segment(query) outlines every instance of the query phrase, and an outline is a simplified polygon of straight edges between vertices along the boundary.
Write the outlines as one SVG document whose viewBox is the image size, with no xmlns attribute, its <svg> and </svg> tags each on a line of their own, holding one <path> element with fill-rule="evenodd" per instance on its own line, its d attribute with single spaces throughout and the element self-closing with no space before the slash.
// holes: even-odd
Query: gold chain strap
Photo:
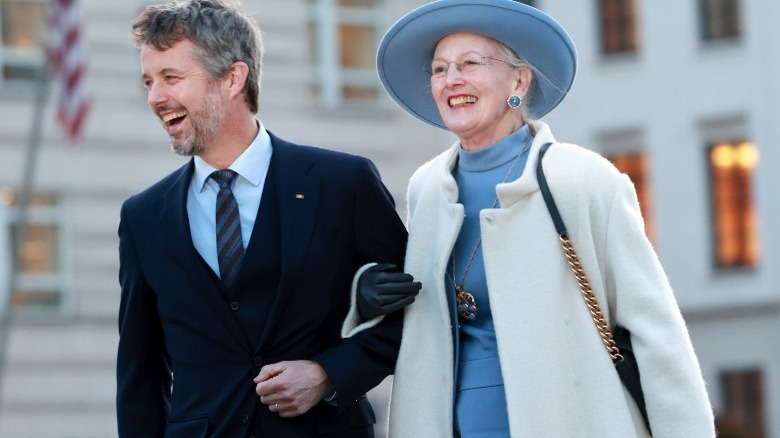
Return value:
<svg viewBox="0 0 780 438">
<path fill-rule="evenodd" d="M 575 250 L 571 242 L 568 237 L 559 236 L 563 249 L 565 255 L 572 271 L 579 285 L 581 292 L 602 340 L 612 360 L 623 359 L 610 331 L 608 324 L 600 307 Z"/>
</svg>

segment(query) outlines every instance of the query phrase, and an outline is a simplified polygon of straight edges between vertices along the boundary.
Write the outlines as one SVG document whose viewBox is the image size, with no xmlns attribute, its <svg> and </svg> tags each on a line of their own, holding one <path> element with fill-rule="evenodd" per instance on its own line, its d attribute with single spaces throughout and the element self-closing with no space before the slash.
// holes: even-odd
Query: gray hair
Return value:
<svg viewBox="0 0 780 438">
<path fill-rule="evenodd" d="M 246 12 L 241 10 L 230 0 L 176 0 L 168 3 L 148 6 L 135 20 L 132 25 L 131 38 L 136 48 L 140 48 L 148 44 L 158 50 L 165 50 L 185 39 L 191 41 L 196 47 L 195 56 L 213 80 L 226 77 L 233 63 L 244 62 L 249 68 L 249 74 L 244 89 L 246 102 L 253 113 L 258 112 L 262 68 L 263 46 L 261 31 L 256 21 Z"/>
<path fill-rule="evenodd" d="M 542 76 L 538 70 L 526 60 L 518 55 L 513 49 L 501 42 L 497 41 L 501 48 L 502 53 L 507 63 L 508 63 L 516 68 L 528 67 L 532 73 L 532 78 L 526 95 L 524 98 L 520 108 L 522 112 L 523 120 L 527 121 L 532 119 L 532 115 L 529 112 L 529 106 L 539 91 L 538 80 L 538 76 Z"/>
</svg>

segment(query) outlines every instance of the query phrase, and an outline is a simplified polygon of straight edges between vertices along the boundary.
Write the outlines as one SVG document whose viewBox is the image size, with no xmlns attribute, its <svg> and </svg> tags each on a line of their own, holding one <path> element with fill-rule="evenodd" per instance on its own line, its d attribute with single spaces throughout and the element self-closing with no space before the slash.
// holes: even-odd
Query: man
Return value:
<svg viewBox="0 0 780 438">
<path fill-rule="evenodd" d="M 364 394 L 392 372 L 400 345 L 401 316 L 398 312 L 368 322 L 363 330 L 343 340 L 339 330 L 349 311 L 353 278 L 366 287 L 381 288 L 383 282 L 407 284 L 410 300 L 420 287 L 404 274 L 388 272 L 388 265 L 358 269 L 372 261 L 402 265 L 407 234 L 373 165 L 365 158 L 289 143 L 266 131 L 256 116 L 260 86 L 262 46 L 258 25 L 248 14 L 221 0 L 187 0 L 145 8 L 131 27 L 135 44 L 140 50 L 143 77 L 151 110 L 160 120 L 176 153 L 193 157 L 187 164 L 123 204 L 119 228 L 121 293 L 117 377 L 118 434 L 123 437 L 262 437 L 373 437 L 374 414 Z"/>
</svg>

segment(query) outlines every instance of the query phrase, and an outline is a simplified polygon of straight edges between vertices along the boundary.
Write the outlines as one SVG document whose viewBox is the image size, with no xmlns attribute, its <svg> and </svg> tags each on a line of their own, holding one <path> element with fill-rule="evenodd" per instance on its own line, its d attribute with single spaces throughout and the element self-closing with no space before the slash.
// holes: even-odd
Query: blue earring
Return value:
<svg viewBox="0 0 780 438">
<path fill-rule="evenodd" d="M 522 103 L 522 99 L 519 95 L 515 94 L 513 94 L 508 97 L 507 102 L 508 106 L 514 109 L 518 108 Z"/>
</svg>

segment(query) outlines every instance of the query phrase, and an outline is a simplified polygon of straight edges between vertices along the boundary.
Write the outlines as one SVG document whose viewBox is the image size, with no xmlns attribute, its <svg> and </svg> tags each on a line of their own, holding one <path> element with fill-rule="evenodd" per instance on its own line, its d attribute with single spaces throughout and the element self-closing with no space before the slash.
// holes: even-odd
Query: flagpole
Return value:
<svg viewBox="0 0 780 438">
<path fill-rule="evenodd" d="M 12 319 L 12 297 L 22 265 L 22 249 L 26 236 L 30 206 L 33 190 L 34 178 L 43 131 L 43 117 L 48 94 L 49 82 L 48 77 L 49 71 L 47 59 L 45 55 L 37 76 L 35 97 L 32 115 L 32 121 L 28 138 L 23 171 L 17 205 L 17 214 L 15 218 L 16 228 L 13 236 L 12 267 L 8 279 L 8 295 L 5 302 L 0 308 L 0 412 L 2 412 L 3 395 L 2 391 L 7 361 L 7 351 Z"/>
</svg>

